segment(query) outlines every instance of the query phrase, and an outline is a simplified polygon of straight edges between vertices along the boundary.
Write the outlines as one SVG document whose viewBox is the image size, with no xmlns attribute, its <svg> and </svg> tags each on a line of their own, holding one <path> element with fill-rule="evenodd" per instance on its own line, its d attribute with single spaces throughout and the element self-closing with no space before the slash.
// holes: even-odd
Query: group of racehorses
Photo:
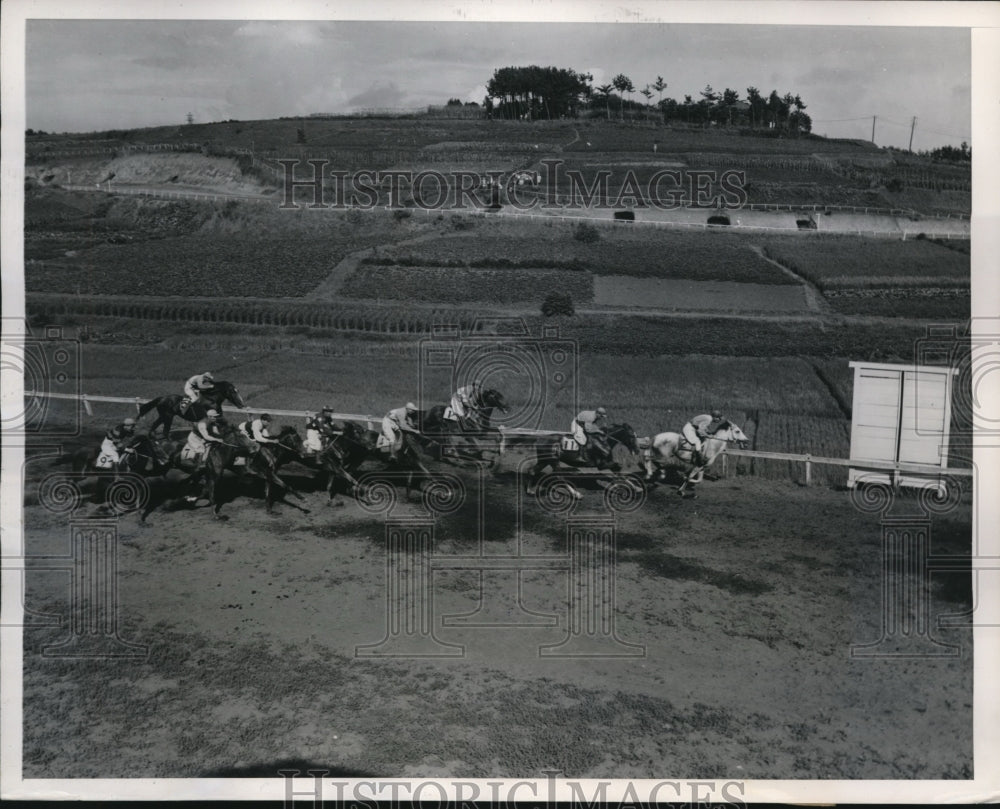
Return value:
<svg viewBox="0 0 1000 809">
<path fill-rule="evenodd" d="M 611 424 L 604 429 L 610 453 L 598 458 L 557 434 L 542 435 L 506 433 L 490 424 L 493 410 L 508 411 L 503 395 L 493 388 L 481 391 L 477 405 L 465 420 L 450 419 L 443 405 L 416 413 L 417 430 L 402 432 L 402 445 L 392 458 L 380 444 L 378 431 L 356 421 L 335 421 L 324 435 L 322 450 L 308 451 L 296 427 L 283 426 L 270 443 L 257 443 L 233 422 L 221 420 L 221 440 L 211 443 L 202 464 L 192 464 L 182 460 L 181 443 L 171 439 L 171 427 L 176 416 L 195 423 L 204 417 L 211 407 L 221 413 L 226 403 L 245 411 L 247 407 L 235 384 L 218 380 L 212 389 L 203 393 L 201 401 L 193 403 L 180 395 L 160 396 L 139 407 L 140 418 L 155 410 L 157 417 L 145 435 L 137 436 L 115 471 L 154 476 L 178 470 L 189 501 L 206 498 L 217 516 L 221 505 L 216 486 L 228 470 L 264 481 L 266 508 L 271 512 L 278 489 L 303 498 L 278 472 L 284 465 L 294 461 L 326 477 L 325 488 L 331 503 L 335 502 L 338 483 L 357 496 L 364 496 L 359 470 L 367 460 L 380 461 L 384 467 L 403 472 L 408 495 L 416 480 L 434 478 L 426 459 L 460 464 L 470 462 L 495 464 L 508 446 L 521 445 L 534 454 L 526 475 L 528 492 L 533 494 L 546 471 L 559 472 L 570 494 L 578 499 L 583 496 L 566 475 L 566 469 L 593 469 L 604 476 L 623 477 L 634 486 L 651 485 L 664 478 L 665 467 L 677 467 L 685 474 L 679 492 L 701 480 L 704 470 L 729 442 L 746 442 L 746 437 L 734 423 L 725 422 L 694 457 L 679 434 L 666 433 L 640 440 L 628 424 Z M 628 459 L 642 458 L 642 466 L 628 470 Z M 154 436 L 157 427 L 162 429 L 162 439 Z M 639 479 L 633 471 L 645 471 Z"/>
</svg>

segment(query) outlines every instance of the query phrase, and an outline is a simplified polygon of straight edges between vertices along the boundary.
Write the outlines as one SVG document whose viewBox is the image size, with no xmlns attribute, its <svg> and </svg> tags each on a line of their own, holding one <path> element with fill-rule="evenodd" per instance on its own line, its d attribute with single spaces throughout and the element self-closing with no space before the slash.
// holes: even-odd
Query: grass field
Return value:
<svg viewBox="0 0 1000 809">
<path fill-rule="evenodd" d="M 926 285 L 931 278 L 937 286 L 969 286 L 970 264 L 968 255 L 924 239 L 903 241 L 893 240 L 860 240 L 849 236 L 823 235 L 805 240 L 792 238 L 768 239 L 765 246 L 768 255 L 814 283 L 822 290 L 849 287 L 853 288 L 871 286 Z"/>
<path fill-rule="evenodd" d="M 531 270 L 520 269 L 500 270 L 436 267 L 387 267 L 359 266 L 346 280 L 340 292 L 347 297 L 370 299 L 378 298 L 401 301 L 422 301 L 448 303 L 506 304 L 528 302 L 538 305 L 549 293 L 568 293 L 576 303 L 592 301 L 594 296 L 592 275 L 581 272 L 545 269 Z"/>
<path fill-rule="evenodd" d="M 566 223 L 504 222 L 486 221 L 476 225 L 475 232 L 400 248 L 387 248 L 380 254 L 396 261 L 418 264 L 440 262 L 445 265 L 463 264 L 473 266 L 479 261 L 502 258 L 510 262 L 528 264 L 533 261 L 573 263 L 598 275 L 612 275 L 728 281 L 762 284 L 795 284 L 794 280 L 752 251 L 744 237 L 730 233 L 676 230 L 644 229 L 625 233 L 600 230 L 596 241 L 580 240 L 576 226 Z"/>
</svg>

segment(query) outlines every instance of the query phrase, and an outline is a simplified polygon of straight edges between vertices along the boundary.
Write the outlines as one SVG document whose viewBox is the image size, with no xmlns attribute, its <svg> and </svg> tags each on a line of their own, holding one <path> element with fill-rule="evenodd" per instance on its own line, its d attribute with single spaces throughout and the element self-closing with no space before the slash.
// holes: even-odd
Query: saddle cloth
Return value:
<svg viewBox="0 0 1000 809">
<path fill-rule="evenodd" d="M 459 418 L 457 414 L 451 406 L 446 406 L 443 416 L 444 419 L 458 422 Z"/>
<path fill-rule="evenodd" d="M 392 446 L 394 442 L 387 439 L 385 435 L 380 434 L 377 439 L 376 444 L 376 449 L 383 449 Z"/>
<path fill-rule="evenodd" d="M 95 463 L 95 468 L 102 469 L 110 469 L 114 468 L 115 458 L 112 456 L 101 453 L 100 455 Z"/>
<path fill-rule="evenodd" d="M 581 446 L 572 436 L 564 435 L 561 439 L 561 446 L 562 450 L 567 452 L 580 450 Z"/>
</svg>

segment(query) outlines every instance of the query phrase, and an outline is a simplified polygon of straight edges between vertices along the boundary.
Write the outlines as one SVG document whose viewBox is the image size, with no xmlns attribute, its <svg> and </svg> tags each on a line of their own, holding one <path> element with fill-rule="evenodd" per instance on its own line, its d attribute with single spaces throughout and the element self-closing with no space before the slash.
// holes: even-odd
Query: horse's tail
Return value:
<svg viewBox="0 0 1000 809">
<path fill-rule="evenodd" d="M 158 406 L 161 401 L 164 397 L 160 396 L 150 400 L 140 406 L 138 412 L 139 418 L 145 415 L 150 411 Z"/>
</svg>

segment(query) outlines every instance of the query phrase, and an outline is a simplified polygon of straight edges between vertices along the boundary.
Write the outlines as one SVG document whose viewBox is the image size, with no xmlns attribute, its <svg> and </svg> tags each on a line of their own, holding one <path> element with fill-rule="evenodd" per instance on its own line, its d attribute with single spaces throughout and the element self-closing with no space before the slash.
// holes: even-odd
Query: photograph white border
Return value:
<svg viewBox="0 0 1000 809">
<path fill-rule="evenodd" d="M 162 3 L 5 0 L 2 11 L 2 210 L 3 317 L 24 317 L 23 208 L 25 104 L 25 20 L 34 18 L 123 19 L 413 20 L 455 22 L 596 22 L 627 25 L 670 22 L 776 25 L 964 27 L 972 29 L 972 145 L 975 153 L 972 198 L 972 326 L 1000 315 L 1000 165 L 996 154 L 1000 131 L 1000 3 L 870 2 L 638 2 L 627 4 L 557 0 L 541 3 L 451 2 L 378 2 L 336 4 L 296 1 L 278 5 L 214 0 L 193 4 L 171 1 Z M 4 799 L 165 800 L 284 800 L 287 786 L 282 779 L 21 779 L 21 697 L 22 653 L 19 620 L 22 609 L 21 574 L 10 566 L 21 553 L 23 539 L 21 481 L 23 450 L 5 440 L 0 494 L 4 570 L 0 643 L 0 780 Z M 1000 761 L 1000 626 L 974 628 L 974 721 L 975 779 L 967 781 L 839 781 L 747 780 L 741 797 L 745 802 L 818 803 L 986 802 L 1000 800 L 1000 770 L 986 763 Z M 974 504 L 980 551 L 1000 561 L 1000 499 L 983 493 L 1000 491 L 1000 447 L 976 445 L 974 460 L 981 473 Z M 505 782 L 499 800 L 573 800 L 568 782 L 558 782 L 555 792 L 544 778 Z M 489 785 L 503 779 L 391 779 L 406 799 L 418 783 L 439 784 L 450 799 L 469 799 L 469 788 L 455 785 L 478 783 L 484 798 L 493 794 Z M 627 798 L 645 800 L 658 780 L 611 781 L 605 794 L 609 802 Z M 1000 589 L 978 588 L 977 617 L 984 623 L 1000 624 Z M 6 369 L 1 380 L 4 413 L 19 411 L 24 403 L 20 378 Z M 977 392 L 989 402 L 1000 403 L 1000 373 L 994 372 Z M 661 787 L 659 798 L 673 802 L 693 801 L 707 792 L 679 794 Z M 373 779 L 335 779 L 350 784 L 346 797 L 371 798 L 371 790 L 349 791 Z M 573 780 L 585 796 L 592 796 L 600 780 Z M 310 800 L 308 782 L 299 779 L 300 800 Z M 721 779 L 710 794 L 722 801 Z M 439 791 L 427 789 L 424 798 L 439 800 Z M 979 578 L 984 581 L 999 577 L 997 572 Z M 375 794 L 384 800 L 390 793 L 382 789 Z M 336 799 L 332 786 L 323 797 Z"/>
</svg>

